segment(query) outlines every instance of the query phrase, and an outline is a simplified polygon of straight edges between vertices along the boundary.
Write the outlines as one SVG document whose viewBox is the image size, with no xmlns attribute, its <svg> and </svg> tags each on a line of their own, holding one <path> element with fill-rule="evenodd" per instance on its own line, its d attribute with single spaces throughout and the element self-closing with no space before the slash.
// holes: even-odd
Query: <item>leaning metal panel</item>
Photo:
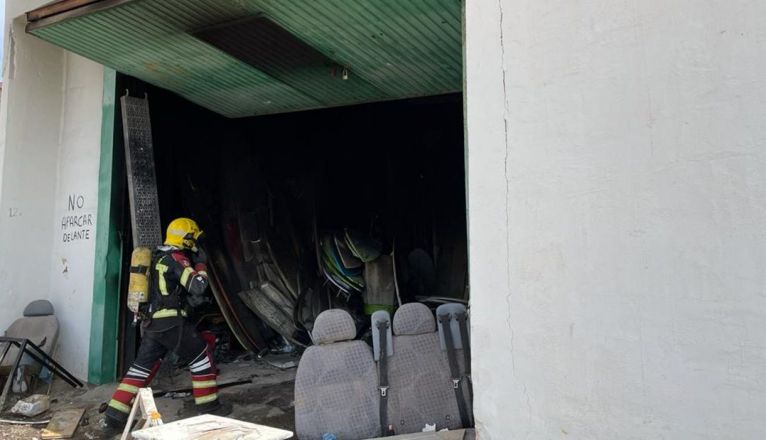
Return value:
<svg viewBox="0 0 766 440">
<path fill-rule="evenodd" d="M 157 186 L 148 99 L 126 96 L 122 96 L 121 103 L 126 160 L 133 241 L 134 247 L 145 246 L 152 248 L 162 244 L 162 237 L 157 190 Z"/>
</svg>

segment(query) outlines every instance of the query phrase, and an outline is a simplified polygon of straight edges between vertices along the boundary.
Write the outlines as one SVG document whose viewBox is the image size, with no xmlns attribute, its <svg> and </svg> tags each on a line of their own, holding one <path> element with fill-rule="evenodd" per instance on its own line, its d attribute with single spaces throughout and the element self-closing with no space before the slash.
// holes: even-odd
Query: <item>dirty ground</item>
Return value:
<svg viewBox="0 0 766 440">
<path fill-rule="evenodd" d="M 241 360 L 220 366 L 219 384 L 223 387 L 219 390 L 219 397 L 233 406 L 232 413 L 227 417 L 294 431 L 293 388 L 295 369 L 280 369 L 261 360 Z M 98 425 L 103 416 L 98 411 L 100 405 L 109 400 L 118 383 L 112 383 L 99 386 L 90 385 L 75 390 L 62 381 L 56 379 L 51 392 L 51 409 L 33 420 L 47 420 L 58 409 L 84 407 L 86 412 L 73 438 L 83 440 L 118 438 L 105 436 Z M 152 384 L 156 403 L 165 423 L 197 415 L 190 393 L 191 383 L 188 371 L 162 368 Z M 41 439 L 40 432 L 46 425 L 26 426 L 0 423 L 0 440 L 20 440 Z M 10 408 L 19 397 L 13 395 L 6 407 Z M 0 418 L 22 418 L 5 412 Z M 47 385 L 38 386 L 37 392 L 45 393 Z"/>
</svg>

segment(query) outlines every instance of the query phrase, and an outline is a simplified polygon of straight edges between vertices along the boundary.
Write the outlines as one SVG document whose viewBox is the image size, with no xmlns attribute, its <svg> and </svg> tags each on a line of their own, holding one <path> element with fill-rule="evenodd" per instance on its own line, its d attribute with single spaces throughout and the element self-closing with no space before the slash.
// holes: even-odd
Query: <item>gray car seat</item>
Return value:
<svg viewBox="0 0 766 440">
<path fill-rule="evenodd" d="M 445 353 L 441 349 L 434 316 L 428 307 L 421 303 L 408 303 L 399 308 L 393 317 L 393 356 L 389 357 L 388 377 L 389 385 L 389 422 L 394 428 L 396 434 L 421 432 L 426 424 L 436 424 L 436 430 L 461 428 L 460 415 L 451 381 L 448 361 Z"/>
<path fill-rule="evenodd" d="M 27 305 L 23 312 L 23 316 L 12 323 L 5 333 L 5 337 L 22 338 L 28 339 L 47 354 L 51 355 L 56 345 L 59 333 L 59 323 L 54 314 L 53 304 L 46 300 L 36 300 Z M 7 375 L 18 352 L 18 348 L 12 345 L 0 366 L 0 374 Z M 25 354 L 21 364 L 32 370 L 39 369 L 39 364 Z M 0 347 L 0 355 L 4 351 L 5 347 Z"/>
<path fill-rule="evenodd" d="M 356 329 L 353 319 L 346 311 L 337 309 L 323 311 L 316 319 L 312 332 L 313 346 L 306 349 L 299 364 L 295 381 L 295 415 L 296 431 L 299 438 L 305 440 L 320 440 L 325 433 L 333 433 L 340 439 L 363 439 L 377 436 L 379 431 L 379 410 L 376 369 L 370 347 L 362 341 L 355 341 Z"/>
<path fill-rule="evenodd" d="M 28 340 L 37 346 L 48 355 L 52 355 L 57 342 L 59 331 L 59 324 L 57 319 L 54 315 L 53 305 L 47 300 L 36 300 L 27 305 L 23 313 L 23 317 L 14 321 L 3 336 Z M 26 377 L 31 376 L 38 376 L 41 366 L 26 353 L 21 360 L 17 372 L 13 377 L 13 392 L 25 392 L 28 387 Z M 11 376 L 11 370 L 18 353 L 18 348 L 9 343 L 0 343 L 0 356 L 6 351 L 6 344 L 11 346 L 0 364 L 0 376 Z"/>
</svg>

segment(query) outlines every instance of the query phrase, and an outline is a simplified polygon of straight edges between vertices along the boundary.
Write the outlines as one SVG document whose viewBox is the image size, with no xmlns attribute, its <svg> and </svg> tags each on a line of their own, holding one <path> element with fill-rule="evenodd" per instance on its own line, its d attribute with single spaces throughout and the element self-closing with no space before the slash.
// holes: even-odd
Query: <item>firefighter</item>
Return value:
<svg viewBox="0 0 766 440">
<path fill-rule="evenodd" d="M 216 377 L 206 344 L 193 325 L 186 318 L 185 304 L 193 306 L 204 303 L 204 294 L 208 286 L 208 279 L 206 271 L 206 256 L 203 250 L 197 247 L 197 242 L 202 233 L 195 221 L 187 218 L 177 218 L 169 224 L 164 245 L 157 248 L 152 254 L 151 283 L 148 308 L 144 307 L 145 317 L 142 322 L 143 335 L 136 359 L 129 369 L 109 401 L 104 420 L 108 427 L 121 429 L 125 424 L 134 398 L 139 388 L 147 386 L 159 367 L 161 359 L 172 353 L 176 360 L 176 366 L 186 366 L 190 369 L 194 401 L 199 413 L 227 414 L 231 409 L 230 405 L 222 405 L 218 399 Z"/>
</svg>

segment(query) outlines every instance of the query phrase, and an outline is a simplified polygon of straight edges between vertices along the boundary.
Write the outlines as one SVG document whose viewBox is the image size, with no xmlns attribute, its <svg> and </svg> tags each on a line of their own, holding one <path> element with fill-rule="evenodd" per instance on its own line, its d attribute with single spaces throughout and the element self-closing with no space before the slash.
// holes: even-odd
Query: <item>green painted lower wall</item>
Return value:
<svg viewBox="0 0 766 440">
<path fill-rule="evenodd" d="M 116 374 L 120 273 L 122 252 L 118 226 L 118 203 L 115 202 L 114 191 L 119 185 L 118 176 L 122 175 L 116 171 L 114 152 L 114 134 L 116 95 L 116 73 L 113 69 L 104 68 L 104 82 L 99 179 L 94 279 L 88 371 L 88 381 L 97 384 L 114 381 Z"/>
</svg>

